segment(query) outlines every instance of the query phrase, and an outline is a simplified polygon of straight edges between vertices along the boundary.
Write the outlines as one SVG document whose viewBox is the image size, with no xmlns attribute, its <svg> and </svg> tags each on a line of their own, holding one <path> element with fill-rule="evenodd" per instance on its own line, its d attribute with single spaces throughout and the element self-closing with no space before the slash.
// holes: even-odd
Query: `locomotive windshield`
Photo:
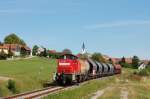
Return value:
<svg viewBox="0 0 150 99">
<path fill-rule="evenodd" d="M 78 57 L 71 54 L 65 54 L 61 56 L 60 59 L 66 59 L 77 60 L 78 58 Z"/>
</svg>

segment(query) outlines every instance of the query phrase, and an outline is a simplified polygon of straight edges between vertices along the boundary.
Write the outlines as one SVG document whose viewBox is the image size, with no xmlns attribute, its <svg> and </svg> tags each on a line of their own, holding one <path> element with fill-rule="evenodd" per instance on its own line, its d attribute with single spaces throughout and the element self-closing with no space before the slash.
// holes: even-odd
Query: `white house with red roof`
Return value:
<svg viewBox="0 0 150 99">
<path fill-rule="evenodd" d="M 0 52 L 3 51 L 7 54 L 8 54 L 9 50 L 12 52 L 13 52 L 14 56 L 20 56 L 21 54 L 21 50 L 23 50 L 28 54 L 30 55 L 31 49 L 29 47 L 18 44 L 1 44 L 0 47 Z"/>
</svg>

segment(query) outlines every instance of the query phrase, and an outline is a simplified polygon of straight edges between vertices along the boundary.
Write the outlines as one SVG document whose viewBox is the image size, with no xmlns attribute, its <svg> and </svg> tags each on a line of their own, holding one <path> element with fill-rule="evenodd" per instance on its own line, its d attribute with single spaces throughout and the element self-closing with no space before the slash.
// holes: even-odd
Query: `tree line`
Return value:
<svg viewBox="0 0 150 99">
<path fill-rule="evenodd" d="M 118 64 L 122 66 L 123 67 L 128 68 L 132 68 L 137 69 L 139 66 L 141 61 L 140 60 L 138 56 L 133 56 L 131 60 L 131 63 L 127 62 L 125 57 L 122 57 L 120 61 L 118 63 L 114 63 L 112 59 L 110 57 L 107 61 L 101 53 L 97 52 L 96 52 L 92 54 L 87 53 L 78 55 L 81 56 L 78 58 L 84 59 L 89 58 L 89 57 L 96 61 L 103 63 Z M 62 54 L 55 52 L 57 53 L 52 53 L 48 52 L 48 49 L 47 51 L 45 47 L 44 50 L 41 54 L 37 55 L 37 52 L 39 47 L 36 45 L 34 46 L 32 51 L 33 55 L 48 57 L 58 59 L 61 55 Z M 69 49 L 65 49 L 60 53 L 67 53 L 71 54 L 73 52 Z M 148 64 L 150 67 L 150 62 Z"/>
</svg>

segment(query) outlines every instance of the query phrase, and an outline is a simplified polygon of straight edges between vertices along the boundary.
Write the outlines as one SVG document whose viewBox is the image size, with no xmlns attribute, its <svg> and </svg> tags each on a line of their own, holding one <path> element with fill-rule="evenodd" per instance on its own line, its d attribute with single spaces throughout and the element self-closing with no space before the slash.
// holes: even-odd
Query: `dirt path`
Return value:
<svg viewBox="0 0 150 99">
<path fill-rule="evenodd" d="M 24 59 L 26 60 L 27 59 L 31 59 L 37 56 L 28 56 L 30 57 L 20 58 L 22 57 L 14 58 L 7 59 L 7 61 L 11 61 Z"/>
<path fill-rule="evenodd" d="M 126 88 L 122 88 L 120 97 L 122 98 L 120 99 L 128 99 L 128 95 L 129 93 Z"/>
<path fill-rule="evenodd" d="M 2 81 L 6 81 L 12 78 L 1 76 L 0 76 L 0 80 Z"/>
<path fill-rule="evenodd" d="M 90 98 L 92 99 L 96 99 L 102 96 L 106 90 L 110 90 L 111 88 L 112 87 L 107 87 L 107 88 L 100 90 L 93 94 L 94 95 Z"/>
</svg>

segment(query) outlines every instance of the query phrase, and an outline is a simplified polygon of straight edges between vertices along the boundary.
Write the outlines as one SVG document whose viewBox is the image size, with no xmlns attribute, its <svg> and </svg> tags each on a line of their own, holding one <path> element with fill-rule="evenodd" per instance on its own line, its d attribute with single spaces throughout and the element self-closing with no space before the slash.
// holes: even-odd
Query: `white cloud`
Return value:
<svg viewBox="0 0 150 99">
<path fill-rule="evenodd" d="M 145 25 L 143 26 L 147 25 L 145 26 L 150 25 L 150 20 L 134 20 L 128 21 L 130 20 L 126 21 L 119 21 L 107 23 L 103 23 L 92 25 L 85 26 L 85 28 L 90 29 L 104 28 L 108 28 L 117 27 L 121 27 L 132 26 L 143 25 L 141 26 Z"/>
</svg>

